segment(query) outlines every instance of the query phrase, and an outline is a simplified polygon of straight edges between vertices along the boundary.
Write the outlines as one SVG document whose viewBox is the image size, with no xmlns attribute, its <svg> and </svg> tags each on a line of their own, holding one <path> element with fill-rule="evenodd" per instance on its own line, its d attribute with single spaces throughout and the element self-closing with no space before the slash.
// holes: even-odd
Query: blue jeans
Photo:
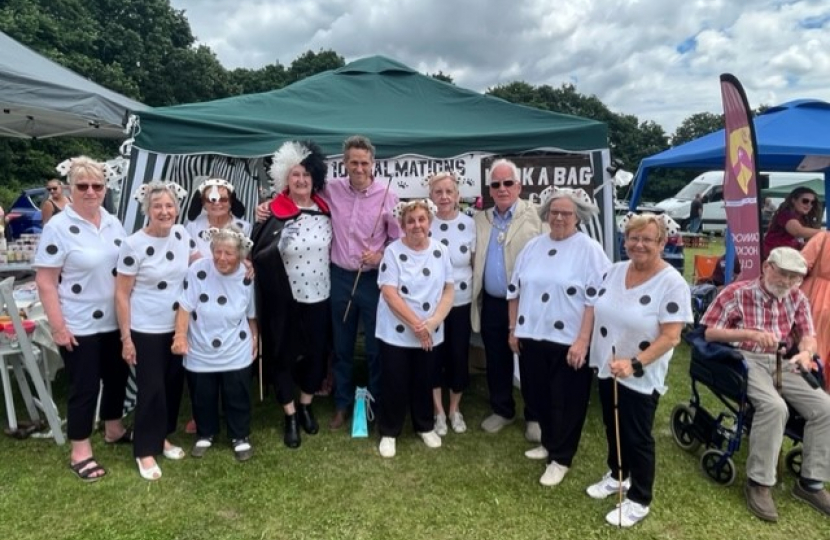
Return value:
<svg viewBox="0 0 830 540">
<path fill-rule="evenodd" d="M 688 227 L 688 231 L 692 233 L 699 233 L 701 226 L 701 220 L 700 216 L 695 218 L 690 218 Z"/>
<path fill-rule="evenodd" d="M 354 348 L 358 330 L 358 316 L 362 320 L 365 337 L 365 352 L 369 376 L 368 387 L 369 391 L 375 399 L 375 408 L 380 404 L 380 366 L 378 346 L 375 334 L 377 308 L 380 295 L 380 291 L 377 282 L 378 274 L 377 270 L 364 270 L 361 274 L 353 298 L 350 296 L 358 272 L 343 269 L 335 265 L 331 265 L 331 304 L 333 340 L 335 357 L 333 362 L 335 407 L 339 410 L 347 410 L 353 401 L 355 389 L 353 380 Z M 351 297 L 351 302 L 348 315 L 344 323 L 344 313 Z"/>
</svg>

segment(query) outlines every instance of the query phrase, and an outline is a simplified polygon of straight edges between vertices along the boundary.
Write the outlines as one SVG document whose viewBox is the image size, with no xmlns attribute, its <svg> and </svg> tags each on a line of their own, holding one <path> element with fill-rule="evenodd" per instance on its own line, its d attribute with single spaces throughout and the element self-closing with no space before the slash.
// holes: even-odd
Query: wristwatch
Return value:
<svg viewBox="0 0 830 540">
<path fill-rule="evenodd" d="M 630 359 L 631 364 L 633 371 L 633 376 L 639 378 L 644 375 L 644 370 L 642 362 L 635 356 Z"/>
</svg>

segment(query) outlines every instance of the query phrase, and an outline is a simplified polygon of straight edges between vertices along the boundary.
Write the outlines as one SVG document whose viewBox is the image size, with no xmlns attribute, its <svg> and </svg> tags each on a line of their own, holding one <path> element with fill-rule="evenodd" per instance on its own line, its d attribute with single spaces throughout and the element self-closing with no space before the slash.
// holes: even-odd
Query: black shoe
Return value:
<svg viewBox="0 0 830 540">
<path fill-rule="evenodd" d="M 297 413 L 290 415 L 285 415 L 284 444 L 291 449 L 300 447 L 301 442 L 298 424 Z"/>
<path fill-rule="evenodd" d="M 298 404 L 298 414 L 301 427 L 308 434 L 314 435 L 318 433 L 319 429 L 319 425 L 314 415 L 311 404 L 306 405 L 302 404 Z"/>
</svg>

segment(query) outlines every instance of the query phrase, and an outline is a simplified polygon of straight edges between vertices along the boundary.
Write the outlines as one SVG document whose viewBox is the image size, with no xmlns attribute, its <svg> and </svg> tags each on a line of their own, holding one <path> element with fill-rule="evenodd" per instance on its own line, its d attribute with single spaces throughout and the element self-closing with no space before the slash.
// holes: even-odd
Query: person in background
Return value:
<svg viewBox="0 0 830 540">
<path fill-rule="evenodd" d="M 763 240 L 763 251 L 764 259 L 774 248 L 784 246 L 799 250 L 803 247 L 805 242 L 821 231 L 821 218 L 822 210 L 816 193 L 812 189 L 804 187 L 798 187 L 791 192 L 775 212 L 772 217 Z"/>
<path fill-rule="evenodd" d="M 188 213 L 188 221 L 186 228 L 191 237 L 195 241 L 198 248 L 203 257 L 212 257 L 210 244 L 207 240 L 207 231 L 211 228 L 224 228 L 234 225 L 248 237 L 251 232 L 251 224 L 243 219 L 246 209 L 236 196 L 234 186 L 225 179 L 211 177 L 202 182 L 198 187 L 198 193 L 193 196 Z"/>
<path fill-rule="evenodd" d="M 44 227 L 52 217 L 62 211 L 71 200 L 64 192 L 64 184 L 58 179 L 50 179 L 46 185 L 48 196 L 42 203 L 40 208 L 42 216 L 42 222 Z"/>
<path fill-rule="evenodd" d="M 309 436 L 318 433 L 319 426 L 312 409 L 313 396 L 320 388 L 325 374 L 330 348 L 331 323 L 330 302 L 330 251 L 332 239 L 332 227 L 329 207 L 319 194 L 326 184 L 326 162 L 320 149 L 315 143 L 285 142 L 274 154 L 269 173 L 278 196 L 269 204 L 270 218 L 256 225 L 253 235 L 253 262 L 256 273 L 257 313 L 263 336 L 263 359 L 274 382 L 277 400 L 285 413 L 284 444 L 291 449 L 301 445 L 300 426 Z M 295 404 L 295 385 L 299 387 L 299 403 Z"/>
<path fill-rule="evenodd" d="M 508 160 L 500 159 L 493 162 L 488 175 L 489 190 L 495 204 L 493 208 L 477 213 L 474 218 L 476 233 L 475 257 L 473 264 L 473 293 L 471 315 L 472 330 L 481 333 L 485 351 L 488 389 L 492 412 L 481 424 L 482 430 L 494 434 L 515 421 L 515 402 L 513 396 L 514 356 L 508 342 L 510 335 L 507 294 L 516 259 L 528 241 L 541 234 L 543 227 L 535 206 L 519 198 L 521 190 L 520 173 L 515 164 Z M 525 437 L 529 442 L 541 443 L 541 432 L 537 415 L 525 400 Z"/>
<path fill-rule="evenodd" d="M 257 353 L 258 329 L 255 317 L 254 294 L 251 280 L 246 277 L 246 268 L 241 264 L 253 244 L 241 230 L 232 225 L 224 228 L 211 228 L 206 236 L 211 246 L 212 256 L 195 261 L 187 271 L 187 285 L 180 297 L 172 346 L 173 354 L 184 355 L 184 364 L 190 382 L 192 406 L 197 423 L 197 440 L 190 453 L 194 457 L 203 457 L 214 442 L 219 430 L 218 402 L 220 394 L 228 435 L 237 461 L 246 461 L 252 457 L 253 449 L 249 439 L 251 412 L 251 365 Z M 201 301 L 203 294 L 218 301 Z"/>
<path fill-rule="evenodd" d="M 115 270 L 119 250 L 126 233 L 118 219 L 107 212 L 102 206 L 106 190 L 103 164 L 81 155 L 69 161 L 68 182 L 75 198 L 45 226 L 38 246 L 34 264 L 39 297 L 47 317 L 55 344 L 59 347 L 69 382 L 67 414 L 67 433 L 71 446 L 69 467 L 81 480 L 89 482 L 99 480 L 107 471 L 94 457 L 90 438 L 95 420 L 99 391 L 101 395 L 99 415 L 105 426 L 104 441 L 111 443 L 132 443 L 132 431 L 124 428 L 122 416 L 128 373 L 127 365 L 119 361 L 120 345 L 114 298 L 116 286 Z"/>
<path fill-rule="evenodd" d="M 697 193 L 691 203 L 690 212 L 690 219 L 688 227 L 688 231 L 695 234 L 699 233 L 701 225 L 701 221 L 703 208 L 703 202 L 701 193 Z"/>
<path fill-rule="evenodd" d="M 649 514 L 652 501 L 656 466 L 655 443 L 652 433 L 659 399 L 667 390 L 666 377 L 675 346 L 680 342 L 681 331 L 685 324 L 693 321 L 690 291 L 684 277 L 661 258 L 668 236 L 677 232 L 677 224 L 666 215 L 643 214 L 639 215 L 630 214 L 620 222 L 624 232 L 624 246 L 630 260 L 613 264 L 596 295 L 590 359 L 592 366 L 598 368 L 598 387 L 607 442 L 606 462 L 609 470 L 599 481 L 586 489 L 590 498 L 601 499 L 617 494 L 621 488 L 628 493 L 621 506 L 607 513 L 606 521 L 614 526 L 625 527 L 633 526 Z"/>
<path fill-rule="evenodd" d="M 732 283 L 719 294 L 701 319 L 707 341 L 735 343 L 748 364 L 746 394 L 754 409 L 746 465 L 747 482 L 744 491 L 749 511 L 761 520 L 773 522 L 778 521 L 778 512 L 772 496 L 788 413 L 788 403 L 805 418 L 802 460 L 799 479 L 793 484 L 792 495 L 830 517 L 830 495 L 824 485 L 830 478 L 830 396 L 819 389 L 813 389 L 799 372 L 812 370 L 812 357 L 818 350 L 808 300 L 799 288 L 807 271 L 807 263 L 799 252 L 789 247 L 779 247 L 772 250 L 762 266 L 761 276 L 755 280 Z M 776 357 L 781 342 L 786 343 L 786 350 L 797 350 L 781 372 L 781 388 L 776 390 Z"/>
<path fill-rule="evenodd" d="M 776 207 L 771 198 L 767 197 L 764 200 L 761 210 L 762 224 L 768 224 L 774 213 L 776 209 Z"/>
<path fill-rule="evenodd" d="M 414 430 L 428 448 L 439 448 L 443 442 L 435 431 L 432 401 L 432 380 L 435 368 L 434 349 L 442 344 L 445 330 L 443 322 L 453 305 L 453 278 L 450 258 L 446 247 L 438 241 L 429 237 L 430 223 L 435 211 L 433 203 L 427 200 L 415 200 L 399 204 L 400 224 L 405 236 L 386 247 L 379 270 L 378 285 L 381 292 L 377 317 L 377 337 L 380 343 L 381 363 L 381 386 L 385 402 L 378 415 L 378 428 L 380 435 L 379 454 L 386 459 L 396 455 L 396 440 L 401 434 L 407 408 L 409 408 Z"/>
<path fill-rule="evenodd" d="M 593 322 L 593 304 L 597 297 L 600 282 L 611 263 L 598 241 L 578 230 L 578 224 L 589 220 L 600 211 L 583 189 L 554 188 L 550 194 L 544 193 L 545 198 L 539 212 L 541 220 L 550 224 L 550 233 L 540 235 L 528 242 L 517 258 L 507 293 L 510 332 L 508 342 L 513 352 L 518 354 L 523 376 L 522 386 L 532 409 L 539 415 L 542 446 L 525 452 L 528 458 L 547 460 L 547 467 L 539 482 L 545 486 L 556 486 L 561 482 L 571 466 L 577 450 L 587 412 L 592 376 L 587 360 Z"/>
<path fill-rule="evenodd" d="M 450 172 L 443 172 L 430 177 L 428 181 L 430 199 L 438 209 L 431 223 L 430 237 L 446 246 L 452 266 L 454 287 L 453 306 L 445 320 L 444 327 L 444 343 L 435 350 L 435 376 L 433 382 L 433 401 L 435 417 L 435 432 L 442 437 L 448 433 L 447 420 L 455 433 L 464 433 L 467 427 L 459 407 L 463 393 L 469 384 L 469 351 L 471 331 L 472 269 L 473 249 L 475 245 L 475 226 L 471 217 L 459 212 L 459 202 L 460 196 L 457 178 Z M 449 408 L 445 411 L 442 400 L 442 390 L 445 383 L 449 389 Z"/>
<path fill-rule="evenodd" d="M 120 248 L 117 268 L 116 307 L 122 345 L 122 357 L 127 364 L 136 367 L 137 405 L 135 411 L 135 428 L 134 455 L 141 477 L 152 482 L 163 475 L 155 456 L 162 453 L 167 459 L 178 460 L 185 457 L 184 451 L 166 438 L 176 430 L 184 380 L 182 358 L 171 351 L 176 315 L 190 262 L 200 257 L 200 253 L 184 227 L 176 223 L 180 202 L 187 192 L 177 184 L 156 182 L 141 185 L 134 195 L 148 219 L 144 227 L 125 239 Z M 222 303 L 222 297 L 212 298 L 204 293 L 199 301 Z"/>
<path fill-rule="evenodd" d="M 822 231 L 808 241 L 801 253 L 807 265 L 807 276 L 804 280 L 801 289 L 809 300 L 813 322 L 816 329 L 817 353 L 823 361 L 824 371 L 824 386 L 830 392 L 830 233 Z"/>
</svg>

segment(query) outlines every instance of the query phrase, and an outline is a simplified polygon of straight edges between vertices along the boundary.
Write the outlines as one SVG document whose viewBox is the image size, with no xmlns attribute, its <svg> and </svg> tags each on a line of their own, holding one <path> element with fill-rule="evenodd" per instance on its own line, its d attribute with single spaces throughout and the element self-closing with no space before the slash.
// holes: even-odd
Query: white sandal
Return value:
<svg viewBox="0 0 830 540">
<path fill-rule="evenodd" d="M 163 473 L 156 462 L 153 466 L 147 468 L 143 468 L 141 462 L 141 458 L 136 458 L 136 462 L 139 470 L 140 476 L 144 479 L 150 481 L 154 481 L 160 479 Z"/>
</svg>

